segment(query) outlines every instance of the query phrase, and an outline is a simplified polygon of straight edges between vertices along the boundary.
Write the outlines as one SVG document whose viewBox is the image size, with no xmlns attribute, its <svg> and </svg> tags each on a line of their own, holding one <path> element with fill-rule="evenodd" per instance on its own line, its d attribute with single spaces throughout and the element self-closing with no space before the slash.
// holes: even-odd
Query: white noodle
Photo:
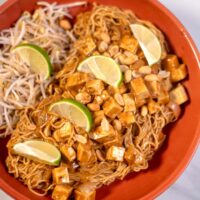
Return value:
<svg viewBox="0 0 200 200">
<path fill-rule="evenodd" d="M 23 42 L 33 43 L 45 49 L 48 53 L 55 71 L 57 71 L 65 64 L 67 53 L 66 49 L 68 49 L 71 41 L 75 41 L 75 38 L 71 32 L 62 29 L 57 22 L 64 17 L 72 18 L 68 11 L 68 8 L 79 6 L 86 5 L 85 1 L 62 5 L 57 5 L 56 3 L 50 4 L 46 2 L 38 2 L 38 5 L 43 6 L 35 11 L 33 15 L 28 12 L 24 12 L 13 27 L 11 28 L 0 31 L 0 43 L 1 47 L 0 52 L 0 107 L 1 114 L 0 119 L 0 128 L 6 125 L 7 127 L 5 131 L 4 136 L 11 132 L 13 127 L 18 119 L 18 110 L 26 106 L 30 106 L 34 104 L 39 100 L 46 97 L 46 89 L 53 78 L 46 81 L 42 81 L 41 78 L 34 74 L 26 64 L 21 60 L 19 56 L 13 53 L 12 50 L 15 46 Z"/>
</svg>

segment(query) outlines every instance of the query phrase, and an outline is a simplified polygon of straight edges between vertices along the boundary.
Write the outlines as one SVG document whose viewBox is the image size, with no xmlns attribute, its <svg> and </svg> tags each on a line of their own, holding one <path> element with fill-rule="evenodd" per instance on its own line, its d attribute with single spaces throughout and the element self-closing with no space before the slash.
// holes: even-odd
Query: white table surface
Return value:
<svg viewBox="0 0 200 200">
<path fill-rule="evenodd" d="M 185 171 L 177 181 L 167 190 L 156 199 L 159 200 L 200 200 L 200 149 L 199 147 L 196 153 L 189 165 Z M 171 12 L 175 14 L 178 18 L 185 26 L 192 36 L 199 50 L 200 50 L 200 0 L 178 0 L 174 1 L 170 0 L 160 0 Z M 0 190 L 0 200 L 12 200 L 10 197 Z M 6 0 L 0 0 L 0 3 L 4 2 Z"/>
</svg>

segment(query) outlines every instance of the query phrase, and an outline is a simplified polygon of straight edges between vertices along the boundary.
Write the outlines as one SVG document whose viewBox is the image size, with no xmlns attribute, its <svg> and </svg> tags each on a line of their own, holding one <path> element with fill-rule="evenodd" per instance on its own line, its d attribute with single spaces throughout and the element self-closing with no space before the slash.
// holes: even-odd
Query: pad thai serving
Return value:
<svg viewBox="0 0 200 200">
<path fill-rule="evenodd" d="M 1 138 L 11 134 L 7 145 L 8 151 L 6 162 L 9 173 L 22 182 L 35 194 L 41 196 L 51 194 L 53 200 L 65 200 L 73 198 L 80 200 L 95 200 L 96 189 L 104 185 L 108 185 L 117 179 L 123 180 L 125 176 L 131 172 L 137 172 L 148 168 L 148 163 L 163 143 L 166 137 L 162 130 L 166 125 L 177 120 L 181 113 L 181 105 L 188 100 L 188 95 L 181 81 L 187 77 L 187 67 L 173 54 L 169 53 L 168 45 L 161 31 L 150 22 L 137 18 L 132 11 L 110 6 L 99 5 L 93 4 L 85 11 L 78 14 L 74 20 L 68 9 L 79 6 L 87 7 L 86 2 L 78 2 L 62 5 L 39 2 L 39 8 L 32 14 L 25 11 L 12 28 L 0 31 L 0 38 L 1 47 L 0 56 L 0 128 Z"/>
</svg>

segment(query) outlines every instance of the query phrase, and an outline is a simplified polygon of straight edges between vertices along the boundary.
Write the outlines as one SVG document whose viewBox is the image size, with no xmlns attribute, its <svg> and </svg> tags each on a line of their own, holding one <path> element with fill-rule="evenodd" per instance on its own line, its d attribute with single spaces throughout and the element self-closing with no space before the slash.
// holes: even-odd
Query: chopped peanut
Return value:
<svg viewBox="0 0 200 200">
<path fill-rule="evenodd" d="M 124 158 L 125 148 L 122 147 L 112 146 L 107 150 L 106 158 L 107 160 L 118 161 L 123 161 Z"/>
<path fill-rule="evenodd" d="M 131 93 L 125 93 L 127 94 L 123 94 L 124 104 L 125 104 L 124 111 L 126 112 L 131 111 L 135 112 L 136 111 L 136 107 L 133 94 Z"/>
<path fill-rule="evenodd" d="M 66 167 L 56 167 L 58 168 L 54 168 L 52 171 L 53 180 L 55 184 L 64 184 L 69 183 L 69 179 L 68 168 Z"/>
<path fill-rule="evenodd" d="M 96 103 L 89 103 L 91 104 L 87 104 L 87 106 L 90 110 L 94 112 L 95 111 L 99 111 L 100 110 L 100 106 Z"/>
<path fill-rule="evenodd" d="M 114 98 L 111 97 L 110 99 L 106 101 L 103 105 L 103 109 L 105 114 L 106 115 L 111 118 L 115 118 L 117 115 L 121 113 L 123 109 L 114 99 Z"/>
<path fill-rule="evenodd" d="M 52 193 L 52 199 L 55 200 L 68 200 L 72 192 L 73 189 L 74 188 L 68 185 L 56 185 Z"/>
<path fill-rule="evenodd" d="M 121 48 L 129 51 L 135 54 L 139 46 L 138 42 L 133 36 L 129 35 L 124 35 L 121 40 L 120 45 Z"/>
<path fill-rule="evenodd" d="M 89 80 L 86 84 L 86 88 L 89 94 L 96 95 L 101 95 L 101 94 L 104 89 L 104 85 L 103 81 L 99 80 Z"/>
<path fill-rule="evenodd" d="M 90 103 L 91 101 L 91 95 L 89 93 L 85 92 L 82 92 L 78 93 L 75 97 L 76 100 L 84 104 Z"/>
<path fill-rule="evenodd" d="M 63 19 L 61 20 L 60 20 L 59 24 L 62 28 L 66 30 L 70 30 L 72 27 L 70 23 L 67 19 Z"/>
<path fill-rule="evenodd" d="M 60 150 L 61 150 L 62 154 L 71 162 L 75 160 L 76 156 L 76 153 L 74 149 L 72 149 L 74 148 L 70 146 L 66 144 L 62 146 Z"/>
<path fill-rule="evenodd" d="M 122 112 L 119 116 L 119 121 L 123 124 L 121 125 L 127 126 L 125 125 L 129 125 L 135 122 L 135 118 L 133 112 Z"/>
</svg>

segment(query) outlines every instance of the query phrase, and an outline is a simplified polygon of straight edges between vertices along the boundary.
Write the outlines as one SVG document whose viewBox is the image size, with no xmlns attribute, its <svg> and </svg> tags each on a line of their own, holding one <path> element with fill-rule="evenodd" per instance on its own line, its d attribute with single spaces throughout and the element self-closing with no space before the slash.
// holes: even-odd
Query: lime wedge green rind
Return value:
<svg viewBox="0 0 200 200">
<path fill-rule="evenodd" d="M 23 43 L 18 45 L 14 48 L 13 47 L 13 52 L 17 52 L 21 50 L 21 49 L 28 48 L 26 49 L 30 48 L 31 50 L 36 52 L 40 54 L 43 60 L 44 59 L 46 62 L 48 67 L 47 72 L 45 75 L 44 79 L 46 79 L 50 76 L 51 76 L 53 72 L 53 68 L 48 54 L 44 49 L 34 44 L 27 43 Z M 45 66 L 41 66 L 41 70 L 42 68 L 43 67 Z M 32 69 L 33 71 L 35 70 L 33 69 Z M 32 59 L 34 59 L 33 57 Z"/>
<path fill-rule="evenodd" d="M 49 108 L 49 109 L 51 112 L 53 108 L 57 105 L 65 104 L 70 105 L 74 107 L 79 110 L 82 115 L 86 117 L 87 123 L 86 128 L 85 126 L 85 130 L 88 132 L 90 131 L 92 127 L 93 121 L 92 115 L 86 106 L 79 102 L 73 99 L 61 99 L 61 100 L 57 102 L 52 104 Z M 56 113 L 61 115 L 63 117 L 69 118 L 69 116 L 65 116 L 62 111 L 63 110 L 58 110 Z M 78 123 L 78 119 L 71 119 L 73 123 L 74 120 L 76 124 L 76 125 L 80 125 Z"/>
<path fill-rule="evenodd" d="M 97 56 L 92 56 L 82 61 L 79 65 L 77 69 L 79 71 L 92 74 L 97 78 L 102 80 L 108 84 L 113 86 L 115 87 L 119 87 L 119 86 L 123 80 L 122 74 L 119 64 L 115 62 L 112 58 L 105 56 L 99 55 L 95 55 Z"/>
<path fill-rule="evenodd" d="M 18 143 L 13 146 L 13 149 L 14 153 L 42 163 L 50 165 L 55 166 L 59 165 L 61 160 L 61 154 L 59 150 L 53 145 L 49 143 L 43 141 L 37 140 L 29 140 L 22 143 Z"/>
</svg>

